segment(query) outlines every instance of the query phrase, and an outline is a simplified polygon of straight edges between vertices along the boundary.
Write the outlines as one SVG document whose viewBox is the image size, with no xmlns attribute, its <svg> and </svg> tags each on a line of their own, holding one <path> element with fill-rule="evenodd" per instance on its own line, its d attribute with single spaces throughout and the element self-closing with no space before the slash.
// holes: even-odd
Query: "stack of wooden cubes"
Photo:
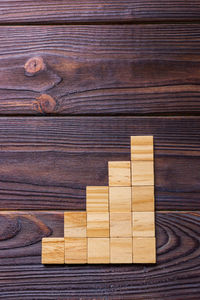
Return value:
<svg viewBox="0 0 200 300">
<path fill-rule="evenodd" d="M 133 136 L 131 139 L 131 161 L 112 161 L 108 163 L 109 182 L 109 186 L 88 186 L 86 189 L 86 211 L 69 211 L 64 213 L 64 238 L 44 238 L 42 242 L 42 263 L 47 264 L 71 264 L 100 263 L 104 264 L 113 263 L 156 263 L 155 232 L 154 199 L 154 169 L 153 136 Z"/>
</svg>

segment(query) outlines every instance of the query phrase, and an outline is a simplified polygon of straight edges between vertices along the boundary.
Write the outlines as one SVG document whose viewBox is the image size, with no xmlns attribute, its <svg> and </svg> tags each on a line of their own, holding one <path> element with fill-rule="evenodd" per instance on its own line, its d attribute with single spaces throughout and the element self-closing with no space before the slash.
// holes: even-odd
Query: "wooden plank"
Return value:
<svg viewBox="0 0 200 300">
<path fill-rule="evenodd" d="M 0 229 L 1 233 L 0 252 L 0 290 L 2 299 L 11 298 L 15 299 L 18 298 L 29 299 L 33 297 L 39 299 L 50 299 L 72 297 L 106 297 L 110 296 L 131 299 L 135 297 L 138 299 L 145 299 L 148 293 L 148 299 L 164 299 L 166 294 L 171 300 L 184 299 L 198 299 L 200 291 L 199 281 L 200 271 L 199 260 L 200 250 L 199 246 L 200 218 L 200 212 L 186 213 L 156 213 L 157 247 L 157 264 L 153 266 L 141 265 L 99 265 L 55 266 L 47 267 L 40 264 L 41 256 L 41 239 L 52 232 L 54 236 L 63 237 L 63 212 L 0 212 Z M 87 277 L 87 281 L 82 279 Z"/>
<path fill-rule="evenodd" d="M 155 24 L 151 25 L 81 26 L 23 26 L 1 27 L 0 37 L 1 41 L 0 50 L 0 114 L 58 114 L 79 115 L 140 114 L 200 114 L 200 78 L 199 74 L 200 66 L 200 41 L 197 37 L 200 33 L 200 24 L 187 24 L 183 25 L 173 24 Z M 45 11 L 47 6 L 45 2 Z"/>
<path fill-rule="evenodd" d="M 120 117 L 91 117 L 83 118 L 79 117 L 39 118 L 14 118 L 0 118 L 0 209 L 9 210 L 23 209 L 38 210 L 56 209 L 71 210 L 85 210 L 86 204 L 86 185 L 108 185 L 108 174 L 107 165 L 109 160 L 128 161 L 130 157 L 130 136 L 134 134 L 154 134 L 155 140 L 155 188 L 156 210 L 191 210 L 200 209 L 200 174 L 199 169 L 200 147 L 200 117 L 150 117 L 146 118 Z"/>
<path fill-rule="evenodd" d="M 170 21 L 177 20 L 181 21 L 188 20 L 192 21 L 199 20 L 200 16 L 200 8 L 198 0 L 183 1 L 185 0 L 178 1 L 168 0 L 167 2 L 163 0 L 153 0 L 149 1 L 141 0 L 134 1 L 126 0 L 110 0 L 109 2 L 104 0 L 89 0 L 85 1 L 81 0 L 73 1 L 58 1 L 48 0 L 44 1 L 40 0 L 33 1 L 29 0 L 14 0 L 16 1 L 8 0 L 6 2 L 2 1 L 0 8 L 0 24 L 9 23 L 41 23 L 45 22 L 50 23 L 61 23 L 102 22 L 119 22 L 142 21 Z"/>
</svg>

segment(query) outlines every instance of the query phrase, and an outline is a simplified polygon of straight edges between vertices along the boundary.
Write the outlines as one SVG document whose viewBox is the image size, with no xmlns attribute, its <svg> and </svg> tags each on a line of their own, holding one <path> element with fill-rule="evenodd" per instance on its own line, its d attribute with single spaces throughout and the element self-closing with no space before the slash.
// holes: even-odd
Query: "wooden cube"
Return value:
<svg viewBox="0 0 200 300">
<path fill-rule="evenodd" d="M 64 238 L 43 238 L 42 241 L 42 264 L 64 264 Z"/>
<path fill-rule="evenodd" d="M 132 238 L 111 238 L 110 241 L 110 262 L 113 263 L 132 263 Z"/>
<path fill-rule="evenodd" d="M 155 206 L 154 201 L 155 203 L 154 196 L 154 186 L 152 185 L 150 186 L 133 186 L 132 189 L 132 211 L 141 212 L 150 211 L 148 212 L 153 212 L 155 208 Z"/>
<path fill-rule="evenodd" d="M 110 215 L 110 237 L 124 237 L 122 238 L 128 237 L 132 237 L 132 218 L 131 213 L 125 212 L 119 213 L 111 212 Z"/>
<path fill-rule="evenodd" d="M 68 264 L 83 264 L 87 263 L 87 238 L 65 238 L 65 263 Z"/>
<path fill-rule="evenodd" d="M 153 161 L 137 161 L 137 160 L 132 162 L 132 184 L 133 186 L 144 185 L 154 185 L 154 170 Z"/>
<path fill-rule="evenodd" d="M 131 212 L 131 187 L 109 187 L 109 204 L 110 212 Z"/>
<path fill-rule="evenodd" d="M 109 213 L 104 212 L 102 213 L 97 212 L 95 213 L 89 213 L 91 212 L 87 213 L 87 237 L 109 237 Z"/>
<path fill-rule="evenodd" d="M 154 237 L 155 235 L 155 219 L 154 212 L 133 212 L 132 214 L 133 220 L 132 218 L 133 230 L 133 237 Z"/>
<path fill-rule="evenodd" d="M 112 161 L 108 163 L 109 179 L 109 186 L 131 186 L 130 162 L 128 161 Z"/>
<path fill-rule="evenodd" d="M 156 263 L 156 242 L 155 237 L 143 237 L 145 238 L 134 237 L 133 240 L 133 263 Z"/>
<path fill-rule="evenodd" d="M 80 211 L 68 211 L 64 213 L 64 236 L 67 237 L 86 237 L 86 216 L 86 212 Z"/>
<path fill-rule="evenodd" d="M 108 212 L 108 186 L 87 186 L 86 191 L 86 202 L 87 212 Z"/>
<path fill-rule="evenodd" d="M 132 136 L 131 139 L 131 160 L 142 160 L 140 161 L 150 160 L 150 161 L 154 159 L 153 154 L 153 136 Z"/>
<path fill-rule="evenodd" d="M 108 264 L 110 261 L 110 250 L 109 238 L 88 238 L 88 263 L 94 263 Z"/>
</svg>

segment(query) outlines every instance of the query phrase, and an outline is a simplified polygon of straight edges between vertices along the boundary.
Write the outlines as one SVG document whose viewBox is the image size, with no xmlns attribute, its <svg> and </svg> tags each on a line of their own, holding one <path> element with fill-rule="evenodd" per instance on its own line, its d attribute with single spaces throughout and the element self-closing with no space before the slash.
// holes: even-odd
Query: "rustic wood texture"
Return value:
<svg viewBox="0 0 200 300">
<path fill-rule="evenodd" d="M 14 118 L 0 118 L 0 182 L 1 186 L 0 193 L 0 209 L 14 210 L 19 209 L 26 210 L 49 209 L 54 210 L 58 209 L 65 210 L 86 210 L 86 195 L 85 189 L 87 185 L 108 185 L 108 167 L 106 163 L 110 160 L 130 160 L 130 136 L 136 134 L 153 134 L 155 139 L 155 186 L 156 210 L 200 210 L 200 177 L 199 166 L 200 144 L 200 117 L 150 117 L 146 118 L 120 117 L 91 117 L 83 118 L 79 117 L 39 118 Z"/>
<path fill-rule="evenodd" d="M 139 0 L 135 1 L 131 0 L 112 0 L 108 1 L 102 0 L 92 0 L 60 1 L 48 0 L 44 1 L 40 0 L 33 1 L 29 0 L 8 0 L 0 4 L 0 24 L 11 23 L 51 23 L 77 23 L 86 22 L 90 23 L 95 22 L 119 22 L 142 21 L 159 21 L 188 20 L 192 21 L 199 20 L 200 16 L 200 5 L 198 0 L 183 0 L 179 1 L 171 0 L 166 1 L 164 0 Z"/>
<path fill-rule="evenodd" d="M 28 299 L 32 298 L 43 299 L 50 299 L 72 297 L 103 297 L 110 296 L 128 299 L 146 299 L 147 294 L 149 299 L 186 299 L 190 300 L 199 298 L 200 289 L 199 282 L 200 271 L 199 260 L 200 250 L 199 246 L 200 212 L 186 213 L 156 213 L 157 249 L 157 264 L 153 266 L 141 265 L 108 265 L 104 266 L 100 265 L 54 266 L 44 266 L 40 264 L 41 238 L 47 236 L 63 236 L 63 212 L 0 212 L 0 218 L 1 242 L 0 247 L 1 299 L 19 298 Z"/>
<path fill-rule="evenodd" d="M 100 26 L 96 25 L 86 26 L 16 26 L 9 27 L 1 26 L 0 37 L 1 42 L 0 49 L 0 114 L 5 115 L 19 114 L 36 115 L 46 114 L 91 115 L 107 115 L 120 114 L 127 115 L 156 114 L 200 114 L 200 108 L 200 75 L 200 41 L 198 37 L 200 33 L 200 24 L 187 24 L 183 25 L 173 24 L 155 24 L 153 25 L 132 25 Z"/>
</svg>

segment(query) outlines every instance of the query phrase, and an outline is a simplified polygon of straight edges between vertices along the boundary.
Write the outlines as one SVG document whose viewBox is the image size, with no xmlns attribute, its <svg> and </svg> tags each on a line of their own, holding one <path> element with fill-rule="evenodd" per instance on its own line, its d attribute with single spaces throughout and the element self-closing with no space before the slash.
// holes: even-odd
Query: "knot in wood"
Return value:
<svg viewBox="0 0 200 300">
<path fill-rule="evenodd" d="M 37 102 L 37 111 L 41 113 L 46 113 L 51 114 L 49 113 L 54 113 L 56 108 L 56 102 L 50 95 L 46 94 L 42 94 L 37 98 L 35 99 L 39 100 Z"/>
<path fill-rule="evenodd" d="M 25 64 L 24 68 L 25 70 L 25 74 L 28 76 L 32 76 L 41 71 L 45 69 L 45 65 L 43 59 L 44 58 L 37 56 L 39 57 L 34 57 L 29 59 Z"/>
</svg>

